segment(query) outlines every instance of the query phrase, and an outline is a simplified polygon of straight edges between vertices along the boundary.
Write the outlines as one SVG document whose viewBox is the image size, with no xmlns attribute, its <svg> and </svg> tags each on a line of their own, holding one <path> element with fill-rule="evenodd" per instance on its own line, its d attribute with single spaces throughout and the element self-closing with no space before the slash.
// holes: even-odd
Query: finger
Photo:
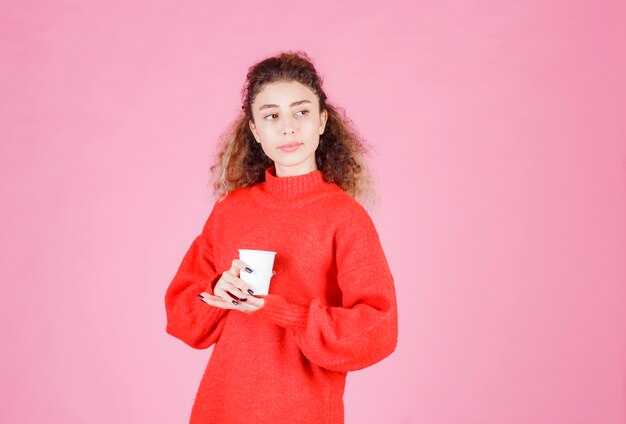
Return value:
<svg viewBox="0 0 626 424">
<path fill-rule="evenodd" d="M 254 307 L 254 308 L 259 309 L 264 306 L 265 299 L 253 296 L 249 296 L 248 299 L 247 304 Z"/>
<path fill-rule="evenodd" d="M 226 289 L 233 294 L 241 299 L 245 298 L 252 293 L 248 290 L 250 290 L 250 286 L 244 281 L 238 277 L 231 274 L 226 273 L 221 277 L 225 282 L 231 285 L 234 291 L 233 292 L 230 288 Z"/>
<path fill-rule="evenodd" d="M 241 289 L 235 285 L 236 281 L 229 280 L 229 278 L 236 279 L 238 277 L 230 276 L 231 277 L 226 277 L 220 285 L 220 289 L 226 292 L 234 298 L 238 300 L 245 301 L 249 295 Z"/>
<path fill-rule="evenodd" d="M 230 273 L 234 275 L 239 276 L 241 272 L 245 272 L 252 273 L 253 269 L 246 263 L 238 259 L 234 259 L 232 262 L 231 267 L 229 270 Z"/>
<path fill-rule="evenodd" d="M 235 299 L 232 300 L 232 303 L 238 307 L 235 308 L 245 312 L 252 312 L 264 306 L 265 301 L 263 298 L 252 296 L 248 296 L 245 302 Z"/>
<path fill-rule="evenodd" d="M 234 300 L 230 302 L 226 301 L 218 296 L 213 296 L 203 293 L 202 300 L 203 301 L 211 306 L 217 307 L 222 309 L 237 310 L 246 313 L 254 312 L 261 307 L 257 304 L 253 305 L 245 303 L 238 302 Z"/>
<path fill-rule="evenodd" d="M 233 304 L 217 296 L 212 296 L 206 293 L 202 293 L 206 295 L 202 296 L 202 301 L 212 306 L 223 309 L 235 309 L 236 305 Z"/>
<path fill-rule="evenodd" d="M 244 290 L 246 290 L 246 284 L 237 277 L 231 274 L 226 272 L 220 278 L 216 283 L 214 290 L 213 290 L 215 294 L 227 300 L 227 297 L 225 297 L 223 291 L 230 293 L 236 299 L 244 301 L 248 295 Z"/>
<path fill-rule="evenodd" d="M 252 298 L 253 297 L 249 297 L 247 302 L 238 302 L 235 306 L 234 304 L 234 309 L 238 310 L 245 313 L 249 313 L 254 312 L 259 309 L 262 305 L 263 304 L 259 302 L 260 299 L 251 300 Z"/>
<path fill-rule="evenodd" d="M 253 307 L 253 309 L 258 309 L 264 306 L 265 301 L 262 297 L 248 296 L 247 304 Z M 228 300 L 225 300 L 218 296 L 211 295 L 207 292 L 203 292 L 198 295 L 203 301 L 207 298 L 219 299 L 225 306 L 229 304 Z M 236 304 L 231 301 L 230 304 L 236 307 Z M 229 309 L 233 307 L 229 307 Z"/>
<path fill-rule="evenodd" d="M 238 301 L 245 302 L 248 298 L 241 294 L 238 289 L 226 282 L 225 282 L 215 287 L 214 291 L 214 295 L 222 299 L 227 302 Z"/>
</svg>

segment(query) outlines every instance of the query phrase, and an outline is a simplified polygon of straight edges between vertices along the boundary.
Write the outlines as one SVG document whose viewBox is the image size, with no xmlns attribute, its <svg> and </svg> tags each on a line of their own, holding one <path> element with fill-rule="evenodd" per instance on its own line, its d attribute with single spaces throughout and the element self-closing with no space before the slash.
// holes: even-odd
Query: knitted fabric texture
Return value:
<svg viewBox="0 0 626 424">
<path fill-rule="evenodd" d="M 397 341 L 397 308 L 393 279 L 375 228 L 365 209 L 336 185 L 325 181 L 321 171 L 290 177 L 276 177 L 274 166 L 265 171 L 265 181 L 250 187 L 233 191 L 223 200 L 215 203 L 203 229 L 190 246 L 165 295 L 168 333 L 196 349 L 214 348 L 197 392 L 191 411 L 190 423 L 243 423 L 247 424 L 344 423 L 343 396 L 347 372 L 364 368 L 384 359 L 395 349 Z M 210 292 L 222 273 L 231 267 L 232 260 L 238 258 L 238 248 L 277 251 L 269 293 L 262 308 L 251 313 L 215 308 L 201 301 L 198 294 L 204 291 Z"/>
</svg>

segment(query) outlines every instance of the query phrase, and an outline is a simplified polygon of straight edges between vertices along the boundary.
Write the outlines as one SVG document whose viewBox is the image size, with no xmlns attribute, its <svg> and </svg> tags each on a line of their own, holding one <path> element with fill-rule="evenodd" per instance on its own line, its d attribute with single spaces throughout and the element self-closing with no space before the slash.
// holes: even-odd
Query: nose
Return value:
<svg viewBox="0 0 626 424">
<path fill-rule="evenodd" d="M 283 129 L 283 134 L 291 134 L 295 133 L 297 125 L 295 121 L 292 117 L 287 115 L 282 115 L 284 116 Z"/>
</svg>

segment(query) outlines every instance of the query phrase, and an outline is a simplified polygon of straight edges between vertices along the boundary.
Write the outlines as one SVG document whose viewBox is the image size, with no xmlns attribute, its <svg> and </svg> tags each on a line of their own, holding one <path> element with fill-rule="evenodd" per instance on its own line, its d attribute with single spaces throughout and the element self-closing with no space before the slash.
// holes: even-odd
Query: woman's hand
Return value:
<svg viewBox="0 0 626 424">
<path fill-rule="evenodd" d="M 231 268 L 223 273 L 213 288 L 214 297 L 205 291 L 199 295 L 202 301 L 212 306 L 225 309 L 233 309 L 248 313 L 256 311 L 264 305 L 264 299 L 252 296 L 253 292 L 248 284 L 239 278 L 240 272 L 247 272 L 248 267 L 246 263 L 238 259 L 232 261 Z"/>
</svg>

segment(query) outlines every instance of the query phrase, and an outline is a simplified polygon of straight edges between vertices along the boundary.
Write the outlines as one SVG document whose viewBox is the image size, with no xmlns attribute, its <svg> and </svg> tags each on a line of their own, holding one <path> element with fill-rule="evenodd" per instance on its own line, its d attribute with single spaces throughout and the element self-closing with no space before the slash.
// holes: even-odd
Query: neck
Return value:
<svg viewBox="0 0 626 424">
<path fill-rule="evenodd" d="M 298 165 L 290 166 L 286 166 L 274 163 L 276 177 L 286 177 L 302 175 L 307 174 L 316 170 L 317 170 L 316 163 L 303 163 Z"/>
</svg>

